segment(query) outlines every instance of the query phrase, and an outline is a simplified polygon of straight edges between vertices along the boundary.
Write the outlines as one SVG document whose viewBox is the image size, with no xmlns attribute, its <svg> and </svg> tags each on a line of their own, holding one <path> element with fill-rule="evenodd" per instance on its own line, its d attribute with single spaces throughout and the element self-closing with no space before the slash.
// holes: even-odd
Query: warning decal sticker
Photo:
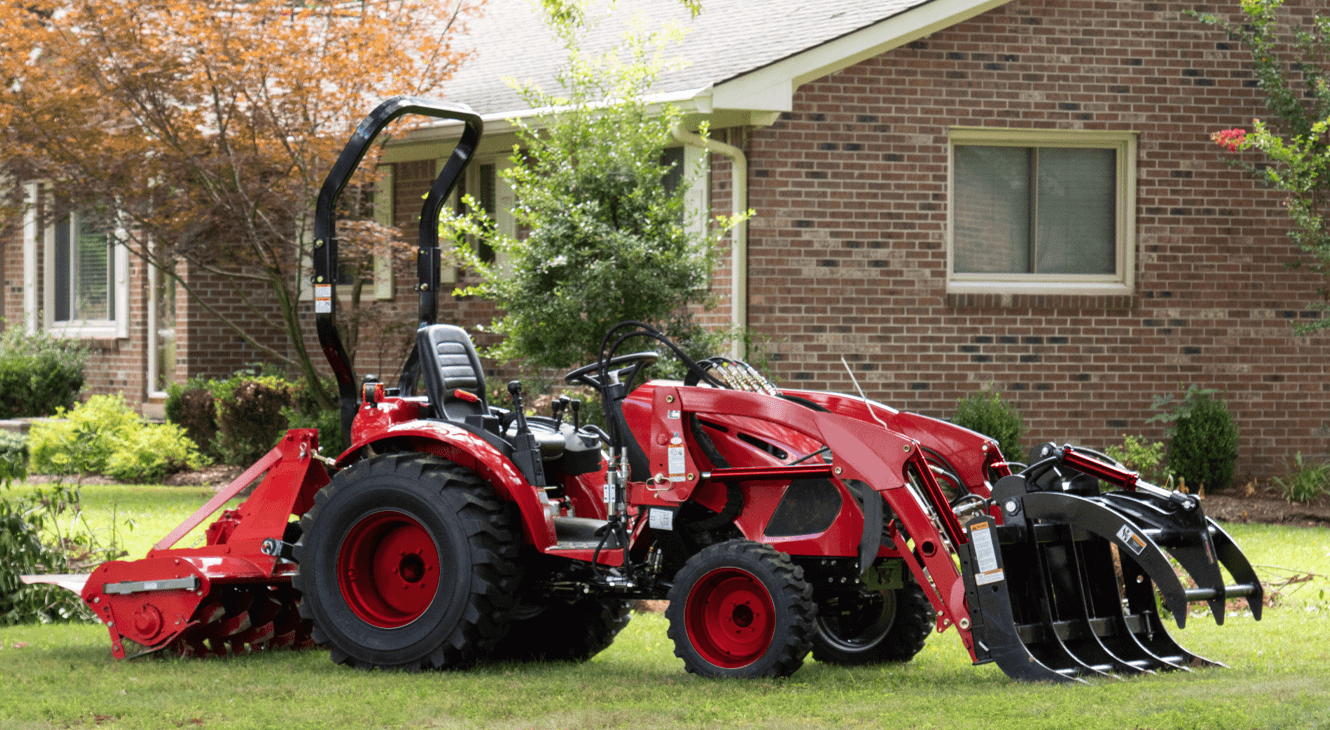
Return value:
<svg viewBox="0 0 1330 730">
<path fill-rule="evenodd" d="M 985 585 L 1004 580 L 1003 570 L 999 567 L 991 530 L 988 523 L 978 523 L 970 527 L 972 545 L 976 556 L 977 566 L 975 581 L 977 585 Z"/>
<path fill-rule="evenodd" d="M 1137 555 L 1140 555 L 1146 547 L 1145 541 L 1133 531 L 1129 525 L 1123 524 L 1116 534 L 1117 538 Z"/>
</svg>

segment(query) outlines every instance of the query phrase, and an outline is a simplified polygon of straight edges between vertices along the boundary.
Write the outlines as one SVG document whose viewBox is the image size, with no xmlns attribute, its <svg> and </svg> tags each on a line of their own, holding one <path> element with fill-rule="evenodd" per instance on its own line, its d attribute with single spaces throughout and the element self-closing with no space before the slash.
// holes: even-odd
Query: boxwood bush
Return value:
<svg viewBox="0 0 1330 730">
<path fill-rule="evenodd" d="M 1022 461 L 1025 457 L 1022 441 L 1025 431 L 1024 419 L 1013 405 L 1002 401 L 999 392 L 993 390 L 973 393 L 960 401 L 956 415 L 952 420 L 956 424 L 988 436 L 998 442 L 1000 451 L 1005 458 L 1014 461 Z"/>
<path fill-rule="evenodd" d="M 44 333 L 27 334 L 21 326 L 7 325 L 0 334 L 0 418 L 42 417 L 54 414 L 58 408 L 71 408 L 84 383 L 84 368 L 88 351 L 76 340 L 56 338 Z"/>
<path fill-rule="evenodd" d="M 1181 479 L 1190 492 L 1203 488 L 1212 491 L 1225 489 L 1231 484 L 1237 460 L 1239 433 L 1227 404 L 1211 389 L 1203 389 L 1194 384 L 1185 390 L 1181 399 L 1175 401 L 1172 395 L 1155 398 L 1152 407 L 1161 412 L 1151 418 L 1149 422 L 1161 421 L 1167 424 L 1166 433 L 1169 439 L 1166 462 L 1168 469 Z"/>
</svg>

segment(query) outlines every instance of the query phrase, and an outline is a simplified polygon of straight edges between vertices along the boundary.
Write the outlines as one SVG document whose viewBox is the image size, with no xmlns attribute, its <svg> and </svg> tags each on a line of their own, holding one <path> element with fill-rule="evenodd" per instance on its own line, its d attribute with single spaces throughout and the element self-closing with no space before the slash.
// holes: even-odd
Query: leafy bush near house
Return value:
<svg viewBox="0 0 1330 730">
<path fill-rule="evenodd" d="M 1330 491 L 1330 464 L 1323 462 L 1316 463 L 1304 460 L 1303 455 L 1298 451 L 1293 465 L 1286 465 L 1289 469 L 1289 474 L 1274 478 L 1275 483 L 1279 486 L 1286 499 L 1292 502 L 1307 503 Z"/>
<path fill-rule="evenodd" d="M 340 414 L 337 409 L 322 411 L 302 381 L 293 381 L 278 373 L 257 374 L 246 369 L 224 379 L 192 379 L 183 385 L 174 384 L 169 387 L 165 408 L 168 421 L 181 427 L 199 445 L 202 452 L 225 463 L 246 466 L 266 454 L 288 428 L 318 428 L 324 449 L 338 450 L 341 442 Z M 326 388 L 336 389 L 335 384 L 325 383 Z"/>
<path fill-rule="evenodd" d="M 12 481 L 21 481 L 26 478 L 28 458 L 28 440 L 26 436 L 8 431 L 0 431 L 0 483 L 7 487 Z"/>
<path fill-rule="evenodd" d="M 954 423 L 985 435 L 997 441 L 1004 457 L 1013 460 L 1022 460 L 1025 455 L 1021 442 L 1025 432 L 1025 427 L 1022 417 L 1014 406 L 1001 400 L 1000 393 L 995 390 L 988 392 L 984 391 L 973 393 L 960 400 L 957 412 L 953 419 Z"/>
<path fill-rule="evenodd" d="M 1161 412 L 1146 421 L 1167 423 L 1166 433 L 1170 439 L 1166 459 L 1167 467 L 1192 491 L 1202 488 L 1212 491 L 1222 490 L 1231 483 L 1235 470 L 1238 448 L 1238 430 L 1227 405 L 1212 389 L 1203 389 L 1194 384 L 1186 389 L 1181 399 L 1175 402 L 1173 395 L 1155 397 L 1152 409 Z"/>
<path fill-rule="evenodd" d="M 229 464 L 246 465 L 257 460 L 270 450 L 288 427 L 288 419 L 283 414 L 283 408 L 290 408 L 294 401 L 293 385 L 272 376 L 234 379 L 223 381 L 214 392 L 217 409 L 217 449 L 223 460 Z"/>
<path fill-rule="evenodd" d="M 27 334 L 22 327 L 8 326 L 0 335 L 0 418 L 40 417 L 52 415 L 59 407 L 70 408 L 84 383 L 84 366 L 88 352 L 78 341 L 51 337 L 45 333 Z"/>
<path fill-rule="evenodd" d="M 149 424 L 132 410 L 120 395 L 94 397 L 66 413 L 62 409 L 56 413 L 66 420 L 33 424 L 30 440 L 32 471 L 43 474 L 72 475 L 87 473 L 104 474 L 123 481 L 155 482 L 174 472 L 202 466 L 206 461 L 180 428 L 172 424 Z"/>
<path fill-rule="evenodd" d="M 1163 485 L 1167 483 L 1170 473 L 1164 464 L 1166 443 L 1162 442 L 1152 442 L 1142 437 L 1135 437 L 1125 434 L 1122 446 L 1111 445 L 1105 450 L 1106 454 L 1130 469 L 1137 472 L 1144 481 L 1158 485 Z"/>
</svg>

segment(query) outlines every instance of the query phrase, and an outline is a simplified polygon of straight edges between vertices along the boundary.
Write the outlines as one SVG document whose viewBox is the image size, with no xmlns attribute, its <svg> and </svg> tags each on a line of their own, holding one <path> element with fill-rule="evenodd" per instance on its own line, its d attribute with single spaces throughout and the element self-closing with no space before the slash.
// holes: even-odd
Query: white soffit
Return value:
<svg viewBox="0 0 1330 730">
<path fill-rule="evenodd" d="M 886 52 L 1006 4 L 1012 0 L 933 0 L 870 26 L 717 84 L 710 89 L 710 106 L 717 109 L 741 109 L 779 112 L 792 110 L 794 93 L 802 85 Z"/>
</svg>

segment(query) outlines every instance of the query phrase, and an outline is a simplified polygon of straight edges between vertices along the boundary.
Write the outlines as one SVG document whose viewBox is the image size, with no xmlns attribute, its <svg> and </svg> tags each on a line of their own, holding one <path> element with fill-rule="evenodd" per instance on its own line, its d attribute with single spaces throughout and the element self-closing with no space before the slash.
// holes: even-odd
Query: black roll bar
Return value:
<svg viewBox="0 0 1330 730">
<path fill-rule="evenodd" d="M 419 326 L 434 324 L 437 317 L 441 257 L 438 242 L 438 217 L 445 202 L 470 161 L 482 135 L 483 125 L 479 115 L 465 105 L 440 102 L 416 97 L 398 96 L 383 101 L 360 123 L 325 179 L 317 200 L 314 222 L 313 277 L 316 323 L 320 345 L 338 383 L 343 440 L 342 448 L 349 446 L 351 425 L 357 408 L 358 394 L 355 375 L 335 324 L 337 302 L 336 283 L 338 276 L 338 241 L 336 235 L 336 202 L 375 138 L 389 123 L 408 113 L 460 121 L 465 125 L 462 136 L 431 188 L 422 206 L 419 231 L 418 258 Z"/>
</svg>

